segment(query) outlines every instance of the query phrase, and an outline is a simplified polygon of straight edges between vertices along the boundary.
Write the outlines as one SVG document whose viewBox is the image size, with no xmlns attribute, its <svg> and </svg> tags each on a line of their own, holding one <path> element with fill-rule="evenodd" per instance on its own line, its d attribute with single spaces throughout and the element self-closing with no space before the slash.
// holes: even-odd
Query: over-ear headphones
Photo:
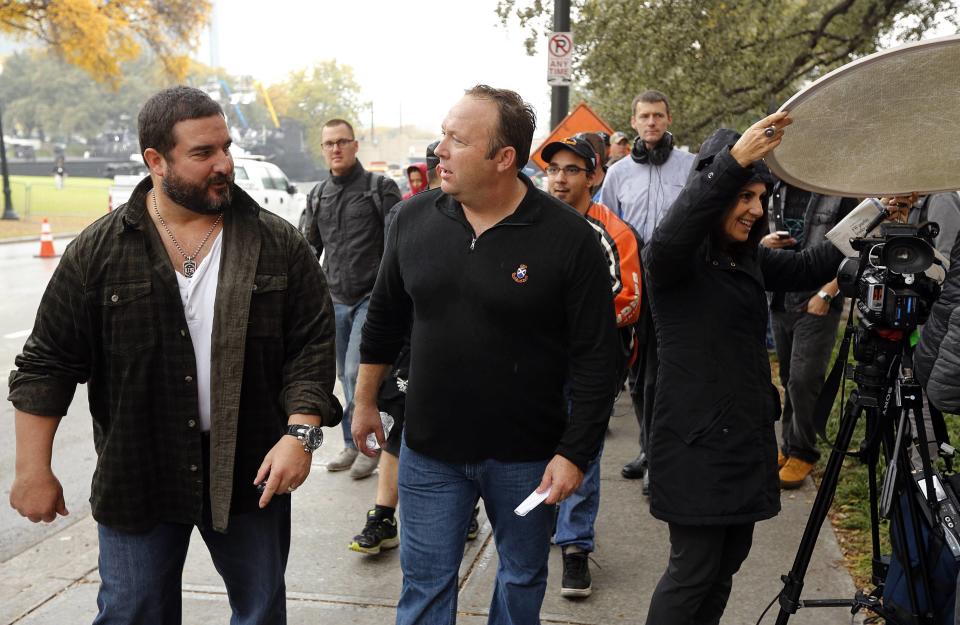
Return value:
<svg viewBox="0 0 960 625">
<path fill-rule="evenodd" d="M 636 137 L 630 156 L 633 160 L 640 164 L 648 164 L 656 166 L 662 165 L 668 160 L 673 148 L 673 135 L 667 130 L 652 150 L 648 150 L 641 136 Z"/>
</svg>

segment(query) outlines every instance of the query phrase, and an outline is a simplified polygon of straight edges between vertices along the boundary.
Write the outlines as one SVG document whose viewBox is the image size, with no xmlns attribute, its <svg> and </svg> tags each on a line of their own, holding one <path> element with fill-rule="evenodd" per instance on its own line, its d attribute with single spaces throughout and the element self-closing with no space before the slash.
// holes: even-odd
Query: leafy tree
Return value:
<svg viewBox="0 0 960 625">
<path fill-rule="evenodd" d="M 70 142 L 73 137 L 92 139 L 105 130 L 136 132 L 136 115 L 148 97 L 160 89 L 183 82 L 204 89 L 221 91 L 221 104 L 231 126 L 240 126 L 238 114 L 217 81 L 222 78 L 236 95 L 246 95 L 238 105 L 251 130 L 238 137 L 240 145 L 264 140 L 264 129 L 269 134 L 274 128 L 272 119 L 261 95 L 250 77 L 236 77 L 198 63 L 192 63 L 182 81 L 170 76 L 161 62 L 151 53 L 145 53 L 135 60 L 123 64 L 114 90 L 111 84 L 92 81 L 86 72 L 68 63 L 50 50 L 32 50 L 13 54 L 5 59 L 0 89 L 0 101 L 4 102 L 4 128 L 19 135 Z M 358 121 L 362 107 L 359 97 L 360 90 L 350 67 L 328 61 L 291 74 L 286 81 L 267 88 L 278 114 L 301 122 L 307 130 L 307 142 L 315 156 L 320 154 L 320 128 L 328 118 L 341 117 L 353 122 Z"/>
<path fill-rule="evenodd" d="M 124 87 L 115 92 L 106 84 L 92 81 L 87 73 L 46 51 L 28 51 L 11 55 L 4 63 L 3 79 L 0 83 L 0 99 L 5 103 L 4 118 L 5 127 L 27 136 L 39 135 L 41 139 L 51 136 L 65 138 L 75 135 L 90 136 L 98 134 L 107 123 L 124 115 L 135 117 L 137 110 L 151 88 L 150 72 L 143 60 L 134 65 L 139 71 L 138 80 L 122 83 Z"/>
<path fill-rule="evenodd" d="M 269 87 L 268 92 L 278 114 L 301 121 L 307 129 L 307 142 L 314 154 L 321 154 L 321 130 L 324 123 L 331 118 L 342 118 L 355 125 L 363 108 L 360 97 L 360 87 L 356 81 L 351 66 L 337 64 L 336 60 L 321 61 L 306 69 L 292 72 L 286 81 Z"/>
<path fill-rule="evenodd" d="M 632 98 L 645 89 L 656 88 L 668 94 L 674 116 L 673 130 L 680 143 L 697 145 L 718 125 L 742 128 L 763 115 L 773 105 L 779 105 L 806 83 L 850 61 L 876 51 L 882 38 L 889 37 L 902 41 L 917 40 L 932 27 L 936 18 L 946 16 L 955 23 L 956 0 L 756 0 L 748 1 L 656 0 L 574 0 L 572 25 L 578 60 L 574 68 L 578 86 L 590 105 L 617 128 L 628 128 Z M 499 0 L 497 12 L 504 24 L 515 18 L 531 31 L 526 44 L 529 54 L 552 23 L 545 0 Z"/>
<path fill-rule="evenodd" d="M 69 64 L 49 50 L 31 50 L 10 55 L 4 62 L 4 69 L 0 83 L 0 101 L 4 102 L 4 127 L 22 136 L 36 136 L 43 140 L 53 138 L 67 141 L 74 136 L 92 138 L 105 130 L 135 130 L 135 120 L 141 106 L 156 91 L 182 82 L 168 74 L 163 64 L 149 53 L 123 65 L 116 90 L 109 84 L 93 81 L 85 71 Z M 234 87 L 243 81 L 198 63 L 191 63 L 183 82 L 203 88 L 221 77 Z M 239 105 L 250 125 L 272 127 L 268 112 L 261 100 Z M 225 100 L 222 104 L 232 126 L 237 124 L 235 109 Z"/>
<path fill-rule="evenodd" d="M 0 0 L 0 32 L 27 39 L 34 38 L 45 42 L 67 62 L 81 68 L 98 80 L 117 86 L 122 78 L 122 64 L 140 57 L 142 43 L 146 43 L 170 75 L 182 80 L 189 69 L 189 58 L 181 53 L 182 49 L 192 47 L 206 22 L 211 8 L 211 0 Z"/>
</svg>

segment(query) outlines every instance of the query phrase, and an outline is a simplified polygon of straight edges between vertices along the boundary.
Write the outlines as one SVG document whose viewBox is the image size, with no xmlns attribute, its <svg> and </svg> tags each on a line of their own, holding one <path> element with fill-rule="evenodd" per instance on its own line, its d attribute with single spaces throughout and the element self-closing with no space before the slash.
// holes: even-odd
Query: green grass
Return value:
<svg viewBox="0 0 960 625">
<path fill-rule="evenodd" d="M 104 178 L 78 178 L 67 176 L 62 189 L 57 189 L 52 176 L 10 176 L 11 198 L 18 220 L 0 221 L 0 239 L 4 239 L 28 236 L 39 236 L 41 219 L 48 218 L 55 234 L 78 232 L 107 212 L 109 190 L 112 180 Z"/>
<path fill-rule="evenodd" d="M 12 199 L 15 209 L 21 216 L 37 217 L 66 215 L 99 217 L 107 211 L 108 195 L 112 180 L 105 178 L 77 178 L 66 176 L 63 189 L 57 189 L 52 176 L 10 176 Z"/>
</svg>

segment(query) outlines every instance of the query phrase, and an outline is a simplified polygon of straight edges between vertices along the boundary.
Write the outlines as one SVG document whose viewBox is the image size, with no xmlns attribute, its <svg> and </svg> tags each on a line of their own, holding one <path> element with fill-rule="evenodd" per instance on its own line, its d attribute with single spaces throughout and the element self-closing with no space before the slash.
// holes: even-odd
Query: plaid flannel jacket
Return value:
<svg viewBox="0 0 960 625">
<path fill-rule="evenodd" d="M 87 382 L 98 459 L 91 491 L 92 514 L 99 523 L 121 530 L 144 532 L 159 522 L 200 523 L 203 509 L 203 468 L 195 357 L 173 268 L 146 210 L 146 197 L 153 184 L 148 177 L 138 185 L 128 203 L 88 227 L 69 245 L 42 298 L 34 328 L 10 376 L 10 400 L 19 411 L 53 417 L 65 415 L 78 383 Z M 251 484 L 263 457 L 285 432 L 288 415 L 295 413 L 321 415 L 324 427 L 336 426 L 343 412 L 333 393 L 335 374 L 334 315 L 323 272 L 305 240 L 295 228 L 258 206 L 240 187 L 233 186 L 233 202 L 224 214 L 222 257 L 212 333 L 209 507 L 213 528 L 225 532 L 230 513 L 256 508 L 257 493 Z"/>
</svg>

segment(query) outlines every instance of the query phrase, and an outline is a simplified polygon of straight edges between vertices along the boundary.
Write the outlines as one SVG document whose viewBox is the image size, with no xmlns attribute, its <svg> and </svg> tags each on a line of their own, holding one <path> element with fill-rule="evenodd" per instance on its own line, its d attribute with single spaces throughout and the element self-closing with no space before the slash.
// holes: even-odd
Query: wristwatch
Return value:
<svg viewBox="0 0 960 625">
<path fill-rule="evenodd" d="M 304 451 L 309 454 L 319 448 L 323 441 L 323 435 L 321 427 L 302 424 L 289 425 L 286 434 L 295 437 L 302 443 Z"/>
<path fill-rule="evenodd" d="M 825 291 L 822 290 L 817 293 L 817 296 L 824 300 L 824 301 L 828 303 L 832 300 L 834 296 L 830 294 Z"/>
</svg>

